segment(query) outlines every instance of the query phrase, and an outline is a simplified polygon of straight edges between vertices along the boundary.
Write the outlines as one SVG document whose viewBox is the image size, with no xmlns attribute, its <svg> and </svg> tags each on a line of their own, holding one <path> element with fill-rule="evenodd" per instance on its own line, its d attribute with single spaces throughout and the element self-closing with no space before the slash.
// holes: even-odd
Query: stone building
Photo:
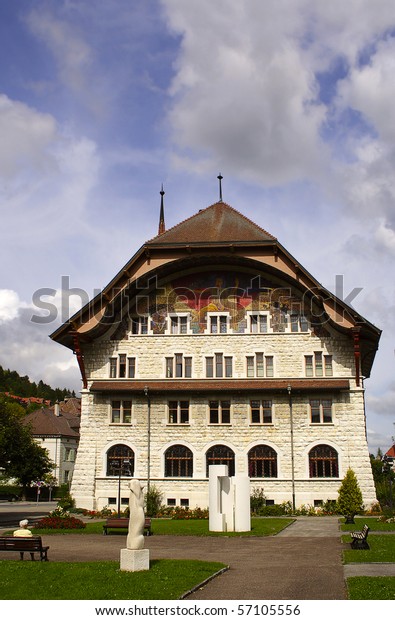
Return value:
<svg viewBox="0 0 395 620">
<path fill-rule="evenodd" d="M 79 398 L 70 398 L 51 407 L 44 407 L 27 414 L 22 422 L 29 427 L 36 442 L 48 451 L 49 457 L 54 464 L 52 474 L 57 480 L 59 485 L 64 484 L 70 484 L 73 476 L 75 461 L 80 437 L 79 433 L 80 427 L 81 405 Z"/>
<path fill-rule="evenodd" d="M 159 235 L 144 244 L 98 297 L 94 299 L 53 334 L 51 338 L 75 351 L 83 381 L 81 437 L 71 491 L 79 507 L 98 508 L 117 503 L 118 493 L 126 502 L 129 476 L 138 477 L 147 488 L 153 485 L 161 490 L 168 505 L 208 506 L 208 465 L 227 464 L 231 473 L 249 473 L 252 488 L 263 489 L 268 504 L 289 501 L 295 506 L 303 504 L 317 505 L 337 497 L 338 487 L 349 466 L 356 472 L 366 506 L 376 501 L 367 445 L 364 400 L 364 380 L 369 377 L 381 331 L 319 284 L 280 243 L 277 239 L 221 200 L 165 231 L 162 196 Z"/>
</svg>

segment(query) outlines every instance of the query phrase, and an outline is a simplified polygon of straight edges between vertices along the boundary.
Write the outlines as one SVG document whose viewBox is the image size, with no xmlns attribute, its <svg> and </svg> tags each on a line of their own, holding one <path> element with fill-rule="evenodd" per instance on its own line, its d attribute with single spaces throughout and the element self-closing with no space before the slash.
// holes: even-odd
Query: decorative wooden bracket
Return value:
<svg viewBox="0 0 395 620">
<path fill-rule="evenodd" d="M 360 348 L 360 328 L 357 327 L 352 329 L 354 344 L 354 350 L 355 368 L 356 386 L 360 388 L 360 359 L 361 355 Z"/>
<path fill-rule="evenodd" d="M 87 389 L 87 381 L 84 362 L 84 357 L 82 353 L 80 345 L 79 333 L 75 331 L 72 333 L 74 346 L 73 345 L 74 352 L 77 357 L 77 359 L 80 371 L 84 389 Z"/>
</svg>

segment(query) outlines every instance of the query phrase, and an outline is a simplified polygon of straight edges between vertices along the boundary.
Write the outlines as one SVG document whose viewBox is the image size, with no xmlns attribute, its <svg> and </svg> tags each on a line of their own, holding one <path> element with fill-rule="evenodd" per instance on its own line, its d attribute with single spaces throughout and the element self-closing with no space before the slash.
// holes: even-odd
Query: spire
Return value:
<svg viewBox="0 0 395 620">
<path fill-rule="evenodd" d="M 161 197 L 160 214 L 159 222 L 158 235 L 160 235 L 164 233 L 166 229 L 165 227 L 164 210 L 164 198 L 163 198 L 165 193 L 163 189 L 163 184 L 162 184 L 160 193 Z"/>
<path fill-rule="evenodd" d="M 218 176 L 217 177 L 217 178 L 219 181 L 219 202 L 222 202 L 222 181 L 223 177 L 220 172 Z"/>
</svg>

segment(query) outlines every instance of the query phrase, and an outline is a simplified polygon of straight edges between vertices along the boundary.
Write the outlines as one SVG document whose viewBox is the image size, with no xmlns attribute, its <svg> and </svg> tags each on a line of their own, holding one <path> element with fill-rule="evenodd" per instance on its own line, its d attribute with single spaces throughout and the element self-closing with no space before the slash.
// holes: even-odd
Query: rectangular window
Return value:
<svg viewBox="0 0 395 620">
<path fill-rule="evenodd" d="M 267 328 L 268 324 L 267 315 L 257 314 L 250 314 L 250 333 L 267 333 Z"/>
<path fill-rule="evenodd" d="M 305 357 L 305 369 L 306 377 L 312 377 L 314 376 L 313 363 L 313 357 L 312 355 L 308 355 L 306 356 Z"/>
<path fill-rule="evenodd" d="M 169 424 L 189 424 L 189 401 L 169 401 L 168 405 L 169 413 Z"/>
<path fill-rule="evenodd" d="M 315 377 L 319 377 L 323 376 L 323 366 L 322 353 L 320 352 L 315 352 L 314 356 L 315 366 Z"/>
<path fill-rule="evenodd" d="M 273 377 L 274 375 L 274 365 L 273 356 L 266 356 L 265 360 L 266 362 L 266 377 Z"/>
<path fill-rule="evenodd" d="M 324 355 L 321 351 L 317 351 L 312 355 L 305 355 L 305 373 L 307 377 L 312 377 L 333 376 L 332 355 Z"/>
<path fill-rule="evenodd" d="M 326 355 L 324 356 L 325 376 L 333 376 L 333 372 L 332 355 Z"/>
<path fill-rule="evenodd" d="M 188 330 L 188 316 L 170 316 L 170 333 L 174 335 L 181 334 L 187 334 Z"/>
<path fill-rule="evenodd" d="M 303 315 L 297 314 L 295 313 L 290 315 L 290 329 L 292 333 L 303 332 L 307 332 L 308 330 L 308 322 L 305 316 Z"/>
<path fill-rule="evenodd" d="M 206 377 L 209 378 L 213 378 L 214 374 L 213 373 L 213 358 L 211 357 L 206 357 Z"/>
<path fill-rule="evenodd" d="M 227 356 L 224 358 L 225 362 L 225 377 L 229 378 L 232 377 L 232 357 L 227 357 Z"/>
<path fill-rule="evenodd" d="M 148 317 L 144 316 L 138 316 L 140 317 L 135 317 L 132 319 L 131 326 L 131 330 L 133 335 L 144 335 L 148 333 Z"/>
<path fill-rule="evenodd" d="M 255 424 L 259 424 L 261 422 L 260 413 L 260 401 L 258 400 L 252 400 L 250 404 L 251 410 L 251 423 Z"/>
<path fill-rule="evenodd" d="M 273 420 L 272 419 L 272 400 L 250 400 L 250 406 L 251 424 L 271 424 Z"/>
<path fill-rule="evenodd" d="M 209 378 L 224 378 L 222 377 L 231 378 L 233 375 L 233 358 L 230 356 L 225 356 L 221 353 L 217 353 L 212 357 L 205 357 L 206 369 L 206 377 Z"/>
<path fill-rule="evenodd" d="M 117 376 L 117 358 L 115 357 L 111 358 L 110 359 L 110 378 L 116 378 Z"/>
<path fill-rule="evenodd" d="M 246 360 L 247 366 L 247 377 L 250 378 L 256 377 L 257 378 L 270 377 L 274 377 L 274 365 L 273 356 L 266 356 L 262 353 L 256 353 L 255 356 L 247 356 Z"/>
<path fill-rule="evenodd" d="M 110 378 L 135 378 L 135 366 L 136 358 L 129 357 L 125 354 L 119 354 L 118 357 L 114 357 L 110 358 Z"/>
<path fill-rule="evenodd" d="M 264 377 L 264 358 L 263 353 L 256 353 L 256 375 L 259 379 L 260 378 Z"/>
<path fill-rule="evenodd" d="M 209 401 L 210 417 L 209 415 L 210 424 L 230 424 L 230 401 Z"/>
<path fill-rule="evenodd" d="M 133 357 L 129 357 L 128 360 L 128 378 L 135 378 L 136 364 L 136 359 Z"/>
<path fill-rule="evenodd" d="M 310 400 L 311 419 L 311 423 L 316 424 L 327 424 L 332 423 L 332 399 L 321 399 L 323 400 L 315 399 Z"/>
<path fill-rule="evenodd" d="M 184 357 L 183 354 L 176 354 L 172 357 L 166 358 L 166 378 L 172 378 L 174 377 L 179 378 L 192 378 L 192 357 Z"/>
<path fill-rule="evenodd" d="M 119 357 L 119 377 L 121 378 L 125 378 L 126 376 L 126 354 L 120 354 Z"/>
<path fill-rule="evenodd" d="M 209 321 L 209 332 L 212 334 L 223 334 L 227 333 L 228 329 L 228 319 L 227 315 L 209 315 L 208 319 Z"/>
<path fill-rule="evenodd" d="M 116 424 L 120 424 L 122 423 L 127 424 L 131 424 L 131 417 L 132 401 L 128 400 L 115 400 L 111 402 L 111 423 Z"/>
</svg>

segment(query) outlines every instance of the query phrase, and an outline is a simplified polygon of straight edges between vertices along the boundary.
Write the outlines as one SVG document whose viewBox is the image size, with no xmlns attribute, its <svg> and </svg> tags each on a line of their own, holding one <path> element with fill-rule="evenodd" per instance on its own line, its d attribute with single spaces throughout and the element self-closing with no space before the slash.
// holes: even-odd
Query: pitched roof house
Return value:
<svg viewBox="0 0 395 620">
<path fill-rule="evenodd" d="M 221 200 L 166 231 L 164 223 L 163 191 L 159 234 L 145 243 L 103 291 L 51 335 L 54 340 L 74 351 L 78 360 L 83 384 L 80 446 L 71 490 L 79 507 L 96 508 L 115 503 L 119 485 L 126 502 L 128 477 L 133 476 L 160 488 L 168 505 L 207 506 L 209 464 L 227 464 L 231 473 L 248 473 L 253 487 L 263 489 L 269 503 L 318 504 L 336 497 L 340 483 L 349 465 L 356 471 L 366 504 L 376 501 L 366 439 L 364 400 L 364 380 L 369 377 L 381 331 L 340 299 L 324 288 L 272 235 Z"/>
<path fill-rule="evenodd" d="M 70 398 L 60 403 L 56 403 L 55 406 L 38 409 L 26 415 L 22 422 L 30 427 L 34 438 L 42 447 L 48 450 L 49 456 L 55 465 L 52 474 L 57 480 L 58 484 L 71 483 L 74 470 L 75 459 L 79 442 L 80 432 L 81 401 L 77 398 Z"/>
</svg>

